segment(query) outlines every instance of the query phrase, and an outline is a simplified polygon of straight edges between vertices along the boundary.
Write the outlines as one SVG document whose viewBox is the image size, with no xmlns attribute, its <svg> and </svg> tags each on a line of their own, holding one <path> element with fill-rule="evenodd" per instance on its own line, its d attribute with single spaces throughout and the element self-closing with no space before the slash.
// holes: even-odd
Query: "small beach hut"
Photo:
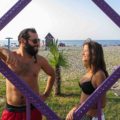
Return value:
<svg viewBox="0 0 120 120">
<path fill-rule="evenodd" d="M 54 38 L 51 33 L 48 33 L 45 37 L 45 49 L 47 49 L 49 45 L 49 44 L 53 43 Z"/>
</svg>

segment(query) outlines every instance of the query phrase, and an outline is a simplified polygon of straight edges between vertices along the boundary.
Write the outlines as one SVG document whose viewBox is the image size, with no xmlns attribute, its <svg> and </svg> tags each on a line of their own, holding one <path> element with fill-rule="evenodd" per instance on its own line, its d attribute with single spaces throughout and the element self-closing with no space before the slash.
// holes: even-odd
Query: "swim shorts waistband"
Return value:
<svg viewBox="0 0 120 120">
<path fill-rule="evenodd" d="M 7 102 L 6 104 L 6 109 L 11 112 L 25 112 L 26 110 L 26 105 L 22 106 L 17 106 L 9 105 Z M 31 104 L 30 106 L 31 110 L 35 109 L 35 107 Z"/>
</svg>

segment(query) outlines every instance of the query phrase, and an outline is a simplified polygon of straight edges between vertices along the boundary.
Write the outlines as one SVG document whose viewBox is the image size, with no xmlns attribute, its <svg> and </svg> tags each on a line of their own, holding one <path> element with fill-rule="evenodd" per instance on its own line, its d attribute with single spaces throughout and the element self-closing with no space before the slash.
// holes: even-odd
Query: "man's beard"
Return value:
<svg viewBox="0 0 120 120">
<path fill-rule="evenodd" d="M 25 50 L 27 53 L 28 54 L 31 56 L 34 56 L 35 57 L 38 52 L 38 49 L 34 49 L 36 48 L 32 46 L 28 43 L 26 43 Z"/>
</svg>

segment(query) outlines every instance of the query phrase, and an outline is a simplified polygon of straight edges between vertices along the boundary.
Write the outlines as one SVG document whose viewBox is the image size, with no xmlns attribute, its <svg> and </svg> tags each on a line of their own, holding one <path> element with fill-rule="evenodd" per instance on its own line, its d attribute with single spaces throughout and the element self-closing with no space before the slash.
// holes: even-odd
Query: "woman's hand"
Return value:
<svg viewBox="0 0 120 120">
<path fill-rule="evenodd" d="M 75 111 L 77 108 L 75 106 L 74 108 L 70 110 L 66 117 L 66 120 L 73 120 L 73 115 Z"/>
</svg>

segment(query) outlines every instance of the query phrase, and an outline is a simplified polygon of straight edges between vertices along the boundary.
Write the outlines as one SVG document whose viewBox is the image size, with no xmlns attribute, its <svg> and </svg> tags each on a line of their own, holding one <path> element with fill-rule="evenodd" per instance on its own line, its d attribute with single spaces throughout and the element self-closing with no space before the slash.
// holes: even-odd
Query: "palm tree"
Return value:
<svg viewBox="0 0 120 120">
<path fill-rule="evenodd" d="M 49 57 L 49 61 L 51 65 L 55 68 L 55 72 L 56 76 L 55 76 L 54 91 L 55 96 L 56 95 L 60 95 L 61 93 L 61 67 L 66 67 L 64 68 L 68 67 L 68 63 L 66 58 L 65 57 L 64 52 L 63 54 L 63 50 L 59 51 L 58 46 L 58 40 L 54 40 L 51 45 L 50 43 L 49 46 L 49 50 L 50 52 Z"/>
</svg>

